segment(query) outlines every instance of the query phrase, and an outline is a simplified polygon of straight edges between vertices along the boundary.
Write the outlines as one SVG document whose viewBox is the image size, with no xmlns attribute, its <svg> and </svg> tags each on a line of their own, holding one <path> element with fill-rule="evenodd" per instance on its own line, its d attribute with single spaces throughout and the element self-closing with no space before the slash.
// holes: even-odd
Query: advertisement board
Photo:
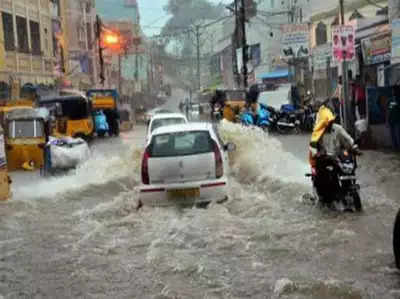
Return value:
<svg viewBox="0 0 400 299">
<path fill-rule="evenodd" d="M 333 40 L 332 51 L 334 60 L 338 62 L 347 61 L 352 61 L 355 57 L 355 27 L 351 25 L 346 25 L 344 26 L 334 26 L 332 29 L 332 42 Z"/>
<path fill-rule="evenodd" d="M 310 32 L 308 24 L 285 24 L 281 26 L 282 39 L 281 41 L 283 54 L 287 56 L 302 57 L 306 57 L 310 55 L 310 47 L 309 49 L 310 41 Z"/>
</svg>

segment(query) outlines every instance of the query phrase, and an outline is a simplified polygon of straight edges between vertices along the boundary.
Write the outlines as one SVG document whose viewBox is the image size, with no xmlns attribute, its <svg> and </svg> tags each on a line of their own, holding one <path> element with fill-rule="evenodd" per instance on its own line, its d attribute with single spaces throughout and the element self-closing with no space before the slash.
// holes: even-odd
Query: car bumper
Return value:
<svg viewBox="0 0 400 299">
<path fill-rule="evenodd" d="M 195 182 L 171 184 L 149 185 L 143 185 L 138 188 L 139 194 L 139 199 L 142 204 L 154 206 L 167 206 L 173 204 L 192 204 L 210 202 L 212 201 L 219 202 L 227 199 L 227 181 L 223 178 L 222 180 L 218 180 Z M 198 188 L 200 193 L 198 197 L 172 198 L 169 193 L 173 190 L 179 190 L 196 189 Z"/>
</svg>

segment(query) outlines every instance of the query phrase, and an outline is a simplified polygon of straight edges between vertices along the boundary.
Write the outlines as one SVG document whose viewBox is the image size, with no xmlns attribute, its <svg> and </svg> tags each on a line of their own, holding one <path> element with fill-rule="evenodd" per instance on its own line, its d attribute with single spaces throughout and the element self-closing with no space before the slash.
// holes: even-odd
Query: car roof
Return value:
<svg viewBox="0 0 400 299">
<path fill-rule="evenodd" d="M 160 119 L 177 118 L 184 118 L 186 121 L 186 116 L 180 113 L 165 113 L 161 114 L 157 114 L 152 117 L 152 120 Z"/>
<path fill-rule="evenodd" d="M 213 128 L 211 123 L 189 123 L 185 124 L 181 124 L 164 126 L 163 126 L 153 131 L 152 136 L 157 135 L 173 133 L 177 132 L 198 131 L 209 131 Z"/>
</svg>

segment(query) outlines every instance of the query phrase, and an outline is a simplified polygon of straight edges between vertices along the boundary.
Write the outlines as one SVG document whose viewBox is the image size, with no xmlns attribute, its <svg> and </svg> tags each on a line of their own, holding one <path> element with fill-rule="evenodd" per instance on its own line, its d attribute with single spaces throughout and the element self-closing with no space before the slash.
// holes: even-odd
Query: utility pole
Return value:
<svg viewBox="0 0 400 299">
<path fill-rule="evenodd" d="M 200 26 L 198 25 L 196 25 L 196 39 L 197 57 L 197 87 L 199 91 L 201 88 L 201 81 L 200 64 Z"/>
<path fill-rule="evenodd" d="M 100 71 L 100 75 L 99 73 L 100 80 L 100 84 L 104 86 L 105 77 L 104 76 L 104 66 L 103 49 L 101 43 L 101 36 L 102 26 L 100 17 L 97 14 L 96 17 L 96 25 L 97 33 L 96 31 L 98 42 L 99 55 Z"/>
<path fill-rule="evenodd" d="M 341 104 L 342 118 L 342 124 L 350 133 L 351 131 L 351 109 L 349 95 L 348 69 L 348 65 L 346 59 L 346 51 L 343 51 L 342 72 L 342 81 L 344 94 L 343 97 L 343 104 Z M 341 26 L 345 26 L 345 22 L 344 13 L 345 15 L 344 6 L 344 0 L 339 0 L 340 12 L 340 20 Z"/>
<path fill-rule="evenodd" d="M 122 94 L 122 81 L 121 66 L 121 62 L 122 56 L 121 58 L 122 54 L 120 52 L 118 55 L 118 90 L 119 94 L 123 95 Z"/>
<path fill-rule="evenodd" d="M 248 71 L 247 67 L 248 57 L 248 51 L 246 35 L 246 13 L 245 0 L 241 0 L 241 17 L 242 39 L 242 50 L 243 70 L 243 74 L 244 88 L 248 88 Z"/>
</svg>

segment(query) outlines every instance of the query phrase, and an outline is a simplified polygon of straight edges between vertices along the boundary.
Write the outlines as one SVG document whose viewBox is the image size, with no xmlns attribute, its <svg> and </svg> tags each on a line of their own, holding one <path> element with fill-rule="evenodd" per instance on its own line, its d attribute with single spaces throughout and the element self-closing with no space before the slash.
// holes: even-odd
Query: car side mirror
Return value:
<svg viewBox="0 0 400 299">
<path fill-rule="evenodd" d="M 229 143 L 224 146 L 224 150 L 228 152 L 234 152 L 236 149 L 236 145 L 232 143 Z"/>
</svg>

